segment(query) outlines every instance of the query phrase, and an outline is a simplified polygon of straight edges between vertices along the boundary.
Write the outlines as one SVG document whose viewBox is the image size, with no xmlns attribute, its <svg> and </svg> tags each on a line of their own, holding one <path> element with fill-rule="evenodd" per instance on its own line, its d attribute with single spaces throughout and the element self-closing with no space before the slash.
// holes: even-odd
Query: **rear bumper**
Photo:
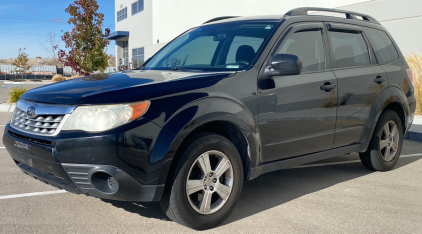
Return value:
<svg viewBox="0 0 422 234">
<path fill-rule="evenodd" d="M 26 174 L 36 179 L 60 189 L 64 189 L 69 192 L 91 196 L 105 199 L 125 201 L 134 201 L 139 202 L 158 201 L 164 189 L 164 185 L 143 185 L 118 167 L 111 165 L 81 164 L 75 163 L 61 163 L 58 158 L 56 148 L 50 145 L 30 141 L 18 138 L 10 134 L 6 131 L 3 136 L 3 143 L 10 155 L 21 170 Z"/>
</svg>

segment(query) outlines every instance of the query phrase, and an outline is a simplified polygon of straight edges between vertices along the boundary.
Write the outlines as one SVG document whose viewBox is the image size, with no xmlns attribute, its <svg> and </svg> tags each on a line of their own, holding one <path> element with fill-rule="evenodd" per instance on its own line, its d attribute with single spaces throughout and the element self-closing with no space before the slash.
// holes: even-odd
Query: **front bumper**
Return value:
<svg viewBox="0 0 422 234">
<path fill-rule="evenodd" d="M 164 189 L 164 185 L 144 185 L 121 169 L 115 165 L 99 165 L 94 162 L 92 164 L 73 162 L 60 162 L 56 146 L 34 141 L 30 139 L 26 139 L 8 131 L 6 125 L 6 130 L 3 137 L 3 143 L 10 155 L 21 170 L 34 178 L 58 188 L 77 194 L 83 194 L 104 199 L 142 202 L 155 201 L 159 200 Z M 101 145 L 91 145 L 90 150 L 100 152 L 105 148 Z M 81 141 L 81 139 L 76 140 Z M 83 152 L 78 153 L 83 154 Z"/>
</svg>

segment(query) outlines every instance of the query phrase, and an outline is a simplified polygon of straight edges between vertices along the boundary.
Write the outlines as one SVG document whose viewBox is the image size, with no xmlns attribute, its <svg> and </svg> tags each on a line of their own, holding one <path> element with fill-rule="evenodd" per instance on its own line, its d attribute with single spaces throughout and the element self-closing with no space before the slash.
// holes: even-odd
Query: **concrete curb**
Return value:
<svg viewBox="0 0 422 234">
<path fill-rule="evenodd" d="M 53 83 L 54 82 L 49 81 L 33 82 L 16 82 L 4 81 L 1 87 L 4 88 L 22 87 L 26 85 L 39 85 L 41 86 Z"/>
<path fill-rule="evenodd" d="M 15 104 L 0 104 L 0 112 L 13 112 L 15 108 Z"/>
<path fill-rule="evenodd" d="M 409 140 L 422 142 L 422 132 L 414 132 L 408 131 L 404 137 L 404 139 L 408 139 Z"/>
<path fill-rule="evenodd" d="M 410 140 L 422 142 L 422 116 L 418 115 L 415 115 L 413 121 L 412 125 L 405 136 L 404 135 L 404 139 L 408 139 Z"/>
<path fill-rule="evenodd" d="M 411 127 L 408 131 L 404 137 L 404 139 L 408 139 L 410 140 L 422 142 L 422 125 L 414 123 L 413 123 Z"/>
<path fill-rule="evenodd" d="M 34 84 L 49 84 L 54 83 L 50 80 L 46 81 L 38 81 L 40 82 L 30 81 L 19 82 L 9 81 L 4 81 L 3 84 L 6 85 L 17 85 Z"/>
</svg>

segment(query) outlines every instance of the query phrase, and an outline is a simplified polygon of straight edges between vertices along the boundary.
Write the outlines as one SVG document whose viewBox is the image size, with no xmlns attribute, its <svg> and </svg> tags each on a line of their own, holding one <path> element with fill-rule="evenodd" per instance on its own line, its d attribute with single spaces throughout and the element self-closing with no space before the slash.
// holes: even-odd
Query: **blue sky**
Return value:
<svg viewBox="0 0 422 234">
<path fill-rule="evenodd" d="M 30 58 L 38 56 L 47 57 L 47 53 L 39 43 L 47 44 L 46 39 L 46 35 L 50 32 L 54 32 L 57 38 L 60 42 L 59 47 L 64 49 L 64 45 L 61 41 L 60 36 L 66 31 L 70 31 L 73 27 L 66 22 L 71 16 L 65 10 L 74 0 L 0 0 L 0 59 L 16 58 L 19 48 L 25 48 Z M 103 22 L 104 26 L 110 28 L 113 33 L 114 29 L 115 16 L 114 7 L 114 0 L 97 0 L 99 7 L 99 12 L 104 13 L 105 17 Z M 108 54 L 115 54 L 114 41 L 111 41 L 107 49 Z"/>
</svg>

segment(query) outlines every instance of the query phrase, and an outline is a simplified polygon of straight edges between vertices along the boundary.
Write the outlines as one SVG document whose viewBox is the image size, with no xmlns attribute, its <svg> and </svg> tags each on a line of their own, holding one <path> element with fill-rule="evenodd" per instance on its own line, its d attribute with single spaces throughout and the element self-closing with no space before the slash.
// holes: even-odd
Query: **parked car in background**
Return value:
<svg viewBox="0 0 422 234">
<path fill-rule="evenodd" d="M 138 70 L 73 79 L 37 88 L 26 92 L 18 103 L 11 121 L 6 125 L 3 143 L 19 168 L 32 177 L 61 189 L 100 198 L 127 201 L 158 201 L 169 218 L 188 227 L 200 230 L 214 227 L 224 221 L 232 212 L 241 193 L 243 183 L 265 173 L 348 153 L 358 152 L 364 166 L 372 170 L 383 171 L 391 170 L 399 158 L 402 147 L 403 136 L 412 124 L 415 108 L 414 90 L 412 84 L 412 72 L 390 34 L 371 16 L 353 12 L 319 8 L 298 8 L 279 16 L 241 17 L 222 17 L 211 20 L 182 34 L 159 51 Z M 343 13 L 344 18 L 319 15 L 307 15 L 311 11 Z"/>
</svg>

